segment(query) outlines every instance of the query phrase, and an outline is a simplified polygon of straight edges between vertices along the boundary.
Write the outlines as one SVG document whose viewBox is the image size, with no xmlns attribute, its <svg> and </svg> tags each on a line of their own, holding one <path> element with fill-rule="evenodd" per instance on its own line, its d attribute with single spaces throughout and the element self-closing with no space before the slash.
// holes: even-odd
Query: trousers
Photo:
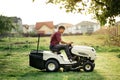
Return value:
<svg viewBox="0 0 120 80">
<path fill-rule="evenodd" d="M 64 50 L 69 60 L 70 59 L 71 59 L 72 56 L 69 50 L 69 45 L 59 44 L 58 44 L 54 46 L 50 45 L 50 50 L 54 52 L 58 52 L 62 50 Z"/>
</svg>

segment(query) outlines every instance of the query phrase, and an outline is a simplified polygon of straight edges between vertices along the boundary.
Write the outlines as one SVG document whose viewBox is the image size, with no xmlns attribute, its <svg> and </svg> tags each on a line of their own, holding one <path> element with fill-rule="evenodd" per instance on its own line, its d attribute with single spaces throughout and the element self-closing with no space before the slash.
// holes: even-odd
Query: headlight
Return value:
<svg viewBox="0 0 120 80">
<path fill-rule="evenodd" d="M 93 52 L 96 50 L 92 49 Z"/>
</svg>

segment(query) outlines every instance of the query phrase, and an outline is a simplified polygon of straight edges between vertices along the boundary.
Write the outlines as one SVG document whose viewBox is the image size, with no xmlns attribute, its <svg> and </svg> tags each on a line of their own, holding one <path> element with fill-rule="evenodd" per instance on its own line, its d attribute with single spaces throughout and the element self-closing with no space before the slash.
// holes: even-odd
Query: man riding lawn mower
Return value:
<svg viewBox="0 0 120 80">
<path fill-rule="evenodd" d="M 50 49 L 51 51 L 38 50 L 39 45 L 39 41 L 40 35 L 38 38 L 38 43 L 37 50 L 31 51 L 29 57 L 30 62 L 29 62 L 32 67 L 36 68 L 41 70 L 44 69 L 47 71 L 51 72 L 58 71 L 61 67 L 65 70 L 63 71 L 73 70 L 71 71 L 75 70 L 79 70 L 82 69 L 87 72 L 90 72 L 94 70 L 95 65 L 94 61 L 96 58 L 96 52 L 94 48 L 86 46 L 71 46 L 72 42 L 66 43 L 68 42 L 66 42 L 61 39 L 61 35 L 64 31 L 65 30 L 64 26 L 60 26 L 58 30 L 58 32 L 56 32 L 52 35 L 50 43 Z M 63 50 L 64 50 L 68 58 L 67 60 L 64 56 L 65 55 L 62 55 L 60 51 Z"/>
</svg>

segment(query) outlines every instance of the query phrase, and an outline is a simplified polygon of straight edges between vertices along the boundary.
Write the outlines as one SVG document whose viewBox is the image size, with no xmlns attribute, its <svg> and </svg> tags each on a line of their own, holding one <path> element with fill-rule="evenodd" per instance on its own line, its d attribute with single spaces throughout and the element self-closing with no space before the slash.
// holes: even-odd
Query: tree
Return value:
<svg viewBox="0 0 120 80">
<path fill-rule="evenodd" d="M 106 23 L 113 24 L 114 24 L 115 20 L 115 19 L 116 16 L 120 16 L 120 0 L 47 0 L 46 2 L 48 3 L 59 4 L 61 5 L 60 8 L 65 8 L 66 10 L 66 12 L 71 12 L 76 13 L 74 12 L 81 13 L 85 12 L 94 14 L 94 18 L 98 20 L 101 24 L 101 25 L 105 25 Z M 33 0 L 34 3 L 35 0 Z"/>
<path fill-rule="evenodd" d="M 13 24 L 12 23 L 11 19 L 8 17 L 0 15 L 0 34 L 11 31 L 12 28 L 15 28 Z"/>
<path fill-rule="evenodd" d="M 114 24 L 115 22 L 115 18 L 116 16 L 120 16 L 120 0 L 92 0 L 91 6 L 91 10 L 94 12 L 96 19 L 97 17 L 97 21 L 98 19 L 103 26 L 105 23 L 107 23 L 108 20 L 109 24 Z"/>
</svg>

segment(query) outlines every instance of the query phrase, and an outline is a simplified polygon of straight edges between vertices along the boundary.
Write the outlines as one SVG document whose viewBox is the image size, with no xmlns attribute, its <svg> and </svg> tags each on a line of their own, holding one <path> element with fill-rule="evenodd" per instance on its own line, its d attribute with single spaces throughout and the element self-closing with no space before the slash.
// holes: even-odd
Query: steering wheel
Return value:
<svg viewBox="0 0 120 80">
<path fill-rule="evenodd" d="M 72 44 L 68 44 L 69 47 L 72 47 L 73 42 L 70 43 Z"/>
</svg>

